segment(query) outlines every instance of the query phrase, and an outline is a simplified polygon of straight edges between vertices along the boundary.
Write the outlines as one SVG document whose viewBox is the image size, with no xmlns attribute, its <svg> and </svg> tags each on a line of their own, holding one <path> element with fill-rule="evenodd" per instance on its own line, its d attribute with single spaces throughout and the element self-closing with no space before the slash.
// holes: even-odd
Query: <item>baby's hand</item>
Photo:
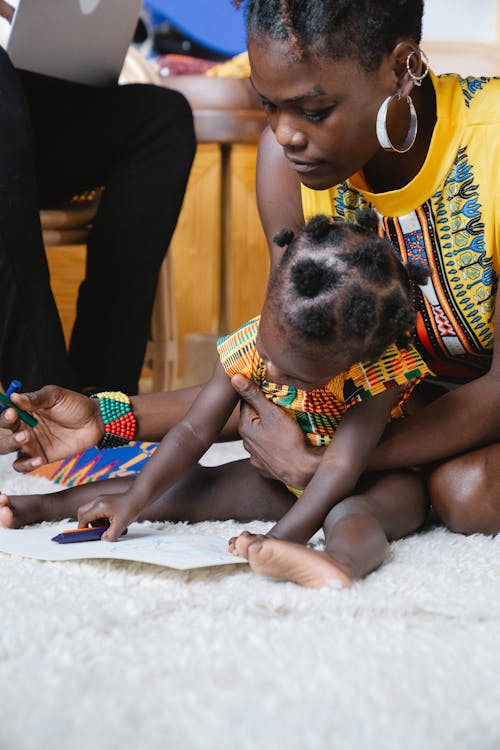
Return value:
<svg viewBox="0 0 500 750">
<path fill-rule="evenodd" d="M 78 526 L 81 528 L 86 527 L 95 520 L 108 519 L 110 524 L 108 529 L 104 533 L 101 538 L 104 541 L 116 541 L 130 523 L 136 519 L 140 510 L 130 492 L 123 493 L 104 495 L 99 496 L 78 509 Z"/>
<path fill-rule="evenodd" d="M 246 531 L 245 531 L 237 537 L 233 537 L 229 540 L 228 547 L 228 552 L 233 555 L 243 557 L 248 560 L 249 554 L 249 549 L 253 543 L 267 539 L 266 535 L 256 534 Z"/>
</svg>

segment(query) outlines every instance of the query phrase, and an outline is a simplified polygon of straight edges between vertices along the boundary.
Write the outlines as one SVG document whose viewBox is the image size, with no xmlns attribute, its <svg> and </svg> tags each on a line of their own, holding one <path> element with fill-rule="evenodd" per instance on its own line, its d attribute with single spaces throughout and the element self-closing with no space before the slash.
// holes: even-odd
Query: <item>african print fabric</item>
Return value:
<svg viewBox="0 0 500 750">
<path fill-rule="evenodd" d="M 463 383 L 489 370 L 493 345 L 493 320 L 500 256 L 500 79 L 462 78 L 455 75 L 434 76 L 430 75 L 436 92 L 437 120 L 426 161 L 414 179 L 400 190 L 374 194 L 360 172 L 344 183 L 322 192 L 302 187 L 302 199 L 305 218 L 321 212 L 352 222 L 358 209 L 370 205 L 377 211 L 380 219 L 380 233 L 390 238 L 403 260 L 419 261 L 430 268 L 432 274 L 427 284 L 416 291 L 417 325 L 416 346 L 434 373 L 444 379 Z"/>
<path fill-rule="evenodd" d="M 76 455 L 44 465 L 32 471 L 31 475 L 44 477 L 56 483 L 69 487 L 107 479 L 136 476 L 146 464 L 158 446 L 156 442 L 139 442 L 134 441 L 125 446 L 100 449 L 96 447 L 92 447 Z"/>
<path fill-rule="evenodd" d="M 324 387 L 308 391 L 302 390 L 291 385 L 276 384 L 266 380 L 266 367 L 259 355 L 255 345 L 260 317 L 258 316 L 227 337 L 219 339 L 217 346 L 222 365 L 230 377 L 239 372 L 256 383 L 268 399 L 282 408 L 297 421 L 311 443 L 316 446 L 328 445 L 348 407 L 392 388 L 403 387 L 401 398 L 390 414 L 393 420 L 402 416 L 402 405 L 414 386 L 430 372 L 419 354 L 413 347 L 403 349 L 391 344 L 378 360 L 354 364 L 349 370 L 336 376 Z"/>
</svg>

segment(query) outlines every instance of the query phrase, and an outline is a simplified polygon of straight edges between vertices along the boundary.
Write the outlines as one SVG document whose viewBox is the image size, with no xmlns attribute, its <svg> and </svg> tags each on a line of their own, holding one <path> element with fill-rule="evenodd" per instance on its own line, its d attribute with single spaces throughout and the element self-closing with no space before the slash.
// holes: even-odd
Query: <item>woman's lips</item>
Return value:
<svg viewBox="0 0 500 750">
<path fill-rule="evenodd" d="M 291 167 L 296 171 L 301 174 L 309 173 L 314 171 L 318 169 L 321 165 L 317 162 L 303 162 L 297 161 L 290 159 L 288 159 Z"/>
</svg>

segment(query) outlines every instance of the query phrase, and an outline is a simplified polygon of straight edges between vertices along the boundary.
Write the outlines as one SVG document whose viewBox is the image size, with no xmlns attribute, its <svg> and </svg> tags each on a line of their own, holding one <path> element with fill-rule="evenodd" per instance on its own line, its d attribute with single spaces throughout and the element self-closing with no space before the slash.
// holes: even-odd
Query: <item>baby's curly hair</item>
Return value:
<svg viewBox="0 0 500 750">
<path fill-rule="evenodd" d="M 378 218 L 372 208 L 358 212 L 357 223 L 338 222 L 324 215 L 313 216 L 297 236 L 287 229 L 281 231 L 273 240 L 286 249 L 269 282 L 267 303 L 284 331 L 315 347 L 329 347 L 336 344 L 361 352 L 363 359 L 376 359 L 392 342 L 404 347 L 411 342 L 415 321 L 412 285 L 424 285 L 430 273 L 424 266 L 411 263 L 404 265 L 387 239 L 377 236 Z"/>
<path fill-rule="evenodd" d="M 293 51 L 299 59 L 305 54 L 316 56 L 325 56 L 335 60 L 342 59 L 356 59 L 366 71 L 375 71 L 379 66 L 383 55 L 391 51 L 400 39 L 409 38 L 419 44 L 422 32 L 423 0 L 231 0 L 236 7 L 244 6 L 248 36 L 265 37 L 280 40 L 288 40 Z"/>
</svg>

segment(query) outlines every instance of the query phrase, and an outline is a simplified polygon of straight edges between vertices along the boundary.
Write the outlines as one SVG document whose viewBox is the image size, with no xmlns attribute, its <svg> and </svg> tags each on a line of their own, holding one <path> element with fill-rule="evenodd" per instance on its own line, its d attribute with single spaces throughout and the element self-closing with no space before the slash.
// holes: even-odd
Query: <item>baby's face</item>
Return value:
<svg viewBox="0 0 500 750">
<path fill-rule="evenodd" d="M 340 373 L 347 369 L 359 359 L 353 359 L 353 353 L 345 351 L 341 346 L 333 351 L 328 347 L 313 346 L 296 338 L 287 337 L 274 323 L 272 316 L 268 316 L 263 313 L 260 323 L 256 342 L 257 350 L 266 367 L 266 380 L 281 385 L 290 385 L 303 390 L 310 391 L 324 386 Z"/>
</svg>

